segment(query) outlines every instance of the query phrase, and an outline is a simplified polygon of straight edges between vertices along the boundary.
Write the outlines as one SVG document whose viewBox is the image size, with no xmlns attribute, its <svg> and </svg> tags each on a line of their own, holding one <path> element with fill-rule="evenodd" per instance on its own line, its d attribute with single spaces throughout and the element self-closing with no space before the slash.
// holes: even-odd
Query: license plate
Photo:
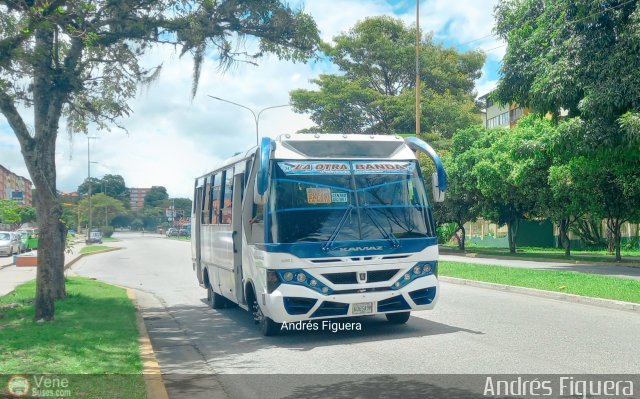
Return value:
<svg viewBox="0 0 640 399">
<path fill-rule="evenodd" d="M 367 302 L 365 303 L 356 303 L 352 304 L 352 313 L 353 315 L 362 314 L 368 314 L 373 313 L 373 302 Z"/>
</svg>

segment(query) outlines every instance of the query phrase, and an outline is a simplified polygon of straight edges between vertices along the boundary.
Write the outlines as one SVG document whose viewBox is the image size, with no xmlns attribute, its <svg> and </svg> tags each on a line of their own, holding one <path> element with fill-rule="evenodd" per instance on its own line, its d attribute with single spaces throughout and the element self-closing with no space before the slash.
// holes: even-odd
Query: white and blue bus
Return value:
<svg viewBox="0 0 640 399">
<path fill-rule="evenodd" d="M 432 182 L 434 201 L 443 201 L 447 183 L 445 171 L 438 156 L 430 146 L 417 138 L 381 135 L 287 134 L 275 140 L 263 138 L 259 147 L 233 157 L 212 171 L 195 180 L 192 222 L 192 259 L 199 283 L 207 290 L 209 303 L 215 309 L 235 304 L 251 312 L 265 335 L 277 334 L 283 323 L 355 316 L 382 314 L 392 323 L 405 323 L 412 310 L 433 309 L 440 291 L 437 276 L 438 247 L 435 226 L 416 152 L 421 151 L 429 155 L 435 165 Z"/>
</svg>

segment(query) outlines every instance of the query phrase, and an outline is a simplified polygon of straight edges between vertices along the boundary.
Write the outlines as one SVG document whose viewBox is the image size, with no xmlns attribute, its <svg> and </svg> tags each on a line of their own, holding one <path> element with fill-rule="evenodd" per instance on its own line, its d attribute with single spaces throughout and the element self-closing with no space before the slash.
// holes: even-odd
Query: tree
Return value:
<svg viewBox="0 0 640 399">
<path fill-rule="evenodd" d="M 454 236 L 457 240 L 459 249 L 464 251 L 466 236 L 465 223 L 476 220 L 480 214 L 480 206 L 483 201 L 477 185 L 477 180 L 472 168 L 480 161 L 476 158 L 477 152 L 470 151 L 481 142 L 481 138 L 487 134 L 487 128 L 476 126 L 458 131 L 453 137 L 450 155 L 443 160 L 447 172 L 448 186 L 444 203 L 435 203 L 436 218 L 439 223 L 455 223 Z"/>
<path fill-rule="evenodd" d="M 323 75 L 312 81 L 320 87 L 318 91 L 299 89 L 289 93 L 296 112 L 309 112 L 313 121 L 318 125 L 312 131 L 355 133 L 379 133 L 390 134 L 411 132 L 415 130 L 415 28 L 406 26 L 401 20 L 380 16 L 365 19 L 348 32 L 334 37 L 335 46 L 324 42 L 321 49 L 340 70 L 341 74 Z M 446 49 L 433 43 L 431 37 L 427 36 L 421 40 L 421 81 L 422 131 L 435 132 L 450 139 L 454 131 L 480 122 L 479 112 L 475 105 L 474 81 L 480 76 L 485 54 L 475 51 L 464 53 L 451 49 Z"/>
<path fill-rule="evenodd" d="M 174 198 L 176 199 L 172 199 L 172 202 L 175 207 L 175 208 L 179 215 L 182 215 L 183 217 L 187 217 L 191 214 L 192 208 L 192 200 L 188 198 Z"/>
<path fill-rule="evenodd" d="M 28 207 L 17 205 L 15 201 L 12 200 L 0 199 L 0 223 L 11 225 L 13 229 L 18 228 L 21 224 L 35 220 L 35 211 L 32 207 Z"/>
<path fill-rule="evenodd" d="M 503 103 L 515 102 L 528 107 L 540 115 L 551 113 L 556 119 L 562 109 L 566 110 L 570 119 L 565 128 L 565 146 L 570 148 L 585 168 L 579 172 L 590 171 L 586 177 L 597 193 L 592 211 L 607 218 L 608 227 L 615 243 L 618 260 L 620 221 L 634 218 L 637 205 L 628 207 L 629 199 L 633 198 L 637 179 L 633 171 L 640 168 L 637 157 L 640 134 L 639 112 L 640 84 L 638 78 L 640 57 L 630 56 L 629 50 L 640 48 L 640 7 L 636 1 L 619 1 L 596 3 L 586 0 L 567 2 L 545 2 L 541 0 L 500 2 L 496 9 L 496 33 L 509 43 L 501 69 L 502 77 L 495 95 Z M 622 181 L 623 176 L 632 180 Z"/>
<path fill-rule="evenodd" d="M 311 17 L 276 0 L 247 0 L 211 1 L 197 0 L 192 2 L 135 0 L 127 1 L 80 1 L 54 0 L 46 2 L 16 1 L 0 2 L 0 110 L 17 136 L 26 165 L 38 193 L 36 200 L 40 239 L 35 308 L 35 319 L 51 320 L 54 316 L 54 300 L 65 297 L 63 268 L 65 240 L 65 228 L 61 222 L 62 208 L 58 200 L 56 184 L 55 145 L 61 119 L 64 115 L 69 132 L 88 132 L 89 125 L 105 128 L 118 125 L 118 119 L 129 114 L 128 100 L 134 97 L 139 84 L 148 82 L 159 75 L 160 67 L 145 69 L 139 61 L 154 45 L 169 44 L 194 57 L 192 94 L 196 92 L 202 64 L 208 48 L 224 69 L 238 59 L 251 62 L 264 53 L 274 53 L 282 59 L 305 60 L 312 54 L 318 41 L 317 27 Z M 257 52 L 236 47 L 232 42 L 235 38 L 241 42 L 248 37 L 258 38 Z M 23 107 L 33 110 L 33 123 L 21 111 Z"/>
<path fill-rule="evenodd" d="M 127 215 L 127 211 L 121 201 L 101 193 L 91 195 L 92 203 L 92 207 L 91 209 L 94 225 L 110 226 L 112 221 L 115 217 Z M 89 207 L 88 198 L 84 198 L 79 202 L 81 217 L 83 223 L 88 223 L 89 217 Z"/>
<path fill-rule="evenodd" d="M 145 207 L 164 207 L 167 203 L 169 196 L 165 187 L 161 186 L 153 186 L 146 194 L 144 198 L 144 203 Z"/>
</svg>

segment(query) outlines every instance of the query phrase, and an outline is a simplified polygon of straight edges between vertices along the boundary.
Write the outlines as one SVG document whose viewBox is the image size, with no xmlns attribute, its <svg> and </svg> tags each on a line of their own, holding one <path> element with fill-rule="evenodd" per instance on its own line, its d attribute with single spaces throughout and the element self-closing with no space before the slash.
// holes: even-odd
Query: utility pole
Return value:
<svg viewBox="0 0 640 399">
<path fill-rule="evenodd" d="M 417 138 L 420 134 L 420 115 L 421 113 L 420 100 L 420 48 L 421 40 L 419 18 L 419 6 L 420 0 L 416 0 L 416 61 L 416 102 L 415 106 L 416 118 L 416 125 L 415 132 Z"/>
<path fill-rule="evenodd" d="M 89 203 L 89 218 L 87 236 L 87 240 L 91 231 L 92 223 L 92 186 L 90 170 L 91 161 L 90 158 L 90 139 L 98 139 L 98 137 L 87 136 L 87 148 L 88 160 L 87 164 L 88 168 L 88 178 L 87 180 L 89 185 L 88 189 Z"/>
</svg>

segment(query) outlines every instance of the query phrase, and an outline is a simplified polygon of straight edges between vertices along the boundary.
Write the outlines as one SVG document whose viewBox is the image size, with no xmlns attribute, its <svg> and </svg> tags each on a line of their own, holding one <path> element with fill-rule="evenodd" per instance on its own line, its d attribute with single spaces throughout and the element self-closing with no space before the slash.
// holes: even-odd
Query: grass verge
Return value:
<svg viewBox="0 0 640 399">
<path fill-rule="evenodd" d="M 68 381 L 69 397 L 96 398 L 145 398 L 146 394 L 142 363 L 139 352 L 135 310 L 124 289 L 86 278 L 74 277 L 67 279 L 67 299 L 56 302 L 56 317 L 54 321 L 43 323 L 33 322 L 35 281 L 19 285 L 14 292 L 0 298 L 0 374 L 10 375 L 17 374 L 27 376 L 33 386 L 36 378 L 33 374 L 49 374 Z M 0 398 L 4 393 L 5 381 L 0 381 Z"/>
<path fill-rule="evenodd" d="M 590 297 L 610 299 L 629 302 L 640 303 L 640 281 L 615 277 L 574 272 L 528 269 L 488 265 L 483 265 L 441 261 L 438 265 L 439 275 L 479 281 L 538 289 L 542 290 L 560 292 Z"/>
<path fill-rule="evenodd" d="M 81 248 L 81 249 L 79 253 L 82 254 L 97 252 L 101 251 L 112 248 L 108 246 L 98 245 L 91 245 Z"/>
<path fill-rule="evenodd" d="M 486 256 L 494 256 L 520 258 L 527 259 L 551 259 L 565 261 L 596 262 L 615 263 L 615 256 L 607 253 L 607 251 L 595 251 L 573 250 L 572 255 L 568 257 L 564 255 L 564 250 L 553 248 L 544 248 L 528 247 L 518 248 L 516 254 L 510 254 L 508 248 L 499 248 L 472 246 L 466 248 L 465 253 L 474 253 Z M 640 266 L 640 252 L 635 250 L 627 250 L 621 252 L 622 262 L 626 265 L 632 266 L 636 265 Z M 454 253 L 461 252 L 454 246 L 443 246 Z"/>
</svg>

